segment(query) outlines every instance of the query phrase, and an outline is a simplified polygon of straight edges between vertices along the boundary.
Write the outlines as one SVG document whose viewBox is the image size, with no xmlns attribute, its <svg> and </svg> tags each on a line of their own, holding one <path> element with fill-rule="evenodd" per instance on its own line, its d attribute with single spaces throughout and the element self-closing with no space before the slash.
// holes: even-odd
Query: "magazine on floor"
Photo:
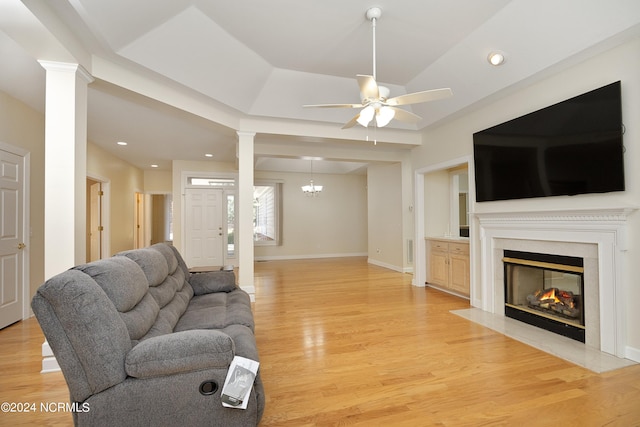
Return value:
<svg viewBox="0 0 640 427">
<path fill-rule="evenodd" d="M 248 405 L 248 397 L 252 388 L 259 366 L 259 362 L 239 356 L 235 356 L 230 366 L 222 391 L 221 397 L 223 406 L 228 407 L 242 409 L 246 409 Z"/>
</svg>

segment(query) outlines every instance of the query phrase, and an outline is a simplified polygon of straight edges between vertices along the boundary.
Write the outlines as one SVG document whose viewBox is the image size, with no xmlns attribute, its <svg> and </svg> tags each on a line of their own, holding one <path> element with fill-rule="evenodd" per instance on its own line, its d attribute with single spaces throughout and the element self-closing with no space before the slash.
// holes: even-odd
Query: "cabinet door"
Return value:
<svg viewBox="0 0 640 427">
<path fill-rule="evenodd" d="M 430 253 L 430 260 L 429 283 L 435 284 L 443 286 L 447 286 L 449 277 L 448 270 L 449 270 L 448 259 L 448 254 L 445 252 L 434 251 Z"/>
<path fill-rule="evenodd" d="M 469 276 L 470 267 L 469 264 L 469 257 L 466 255 L 462 255 L 450 254 L 450 268 L 451 266 L 450 287 L 452 290 L 466 295 L 470 295 Z"/>
</svg>

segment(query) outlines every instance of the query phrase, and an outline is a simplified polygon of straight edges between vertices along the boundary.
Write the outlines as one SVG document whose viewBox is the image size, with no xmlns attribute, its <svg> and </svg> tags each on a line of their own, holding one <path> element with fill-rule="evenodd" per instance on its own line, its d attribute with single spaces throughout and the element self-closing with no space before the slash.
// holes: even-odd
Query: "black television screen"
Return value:
<svg viewBox="0 0 640 427">
<path fill-rule="evenodd" d="M 625 189 L 623 157 L 623 133 L 621 99 L 621 83 L 619 81 L 473 134 L 476 195 L 477 202 L 552 196 L 621 191 Z"/>
</svg>

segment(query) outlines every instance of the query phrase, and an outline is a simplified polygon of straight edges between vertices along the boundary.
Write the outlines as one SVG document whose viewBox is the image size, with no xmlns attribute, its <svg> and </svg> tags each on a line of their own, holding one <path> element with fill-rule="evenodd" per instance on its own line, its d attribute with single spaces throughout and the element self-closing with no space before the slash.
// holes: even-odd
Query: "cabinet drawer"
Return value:
<svg viewBox="0 0 640 427">
<path fill-rule="evenodd" d="M 448 252 L 449 250 L 449 244 L 446 242 L 437 241 L 431 240 L 430 243 L 430 248 L 431 250 Z"/>
<path fill-rule="evenodd" d="M 453 254 L 463 254 L 468 255 L 469 253 L 469 245 L 464 243 L 449 243 L 449 252 Z"/>
</svg>

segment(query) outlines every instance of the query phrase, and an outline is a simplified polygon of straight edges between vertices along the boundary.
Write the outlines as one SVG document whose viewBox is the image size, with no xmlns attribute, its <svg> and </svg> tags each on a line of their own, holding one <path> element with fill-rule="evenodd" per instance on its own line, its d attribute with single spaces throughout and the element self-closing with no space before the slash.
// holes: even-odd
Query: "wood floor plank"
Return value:
<svg viewBox="0 0 640 427">
<path fill-rule="evenodd" d="M 256 301 L 254 308 L 256 332 L 267 403 L 261 426 L 550 426 L 640 426 L 640 365 L 598 374 L 533 348 L 449 312 L 468 307 L 468 301 L 434 290 L 411 286 L 411 276 L 368 264 L 365 258 L 354 258 L 256 262 Z M 10 402 L 68 402 L 68 392 L 61 373 L 40 374 L 43 336 L 34 318 L 0 330 L 0 400 Z M 71 426 L 70 413 L 37 411 L 29 413 L 0 413 L 0 425 L 32 426 Z"/>
</svg>

